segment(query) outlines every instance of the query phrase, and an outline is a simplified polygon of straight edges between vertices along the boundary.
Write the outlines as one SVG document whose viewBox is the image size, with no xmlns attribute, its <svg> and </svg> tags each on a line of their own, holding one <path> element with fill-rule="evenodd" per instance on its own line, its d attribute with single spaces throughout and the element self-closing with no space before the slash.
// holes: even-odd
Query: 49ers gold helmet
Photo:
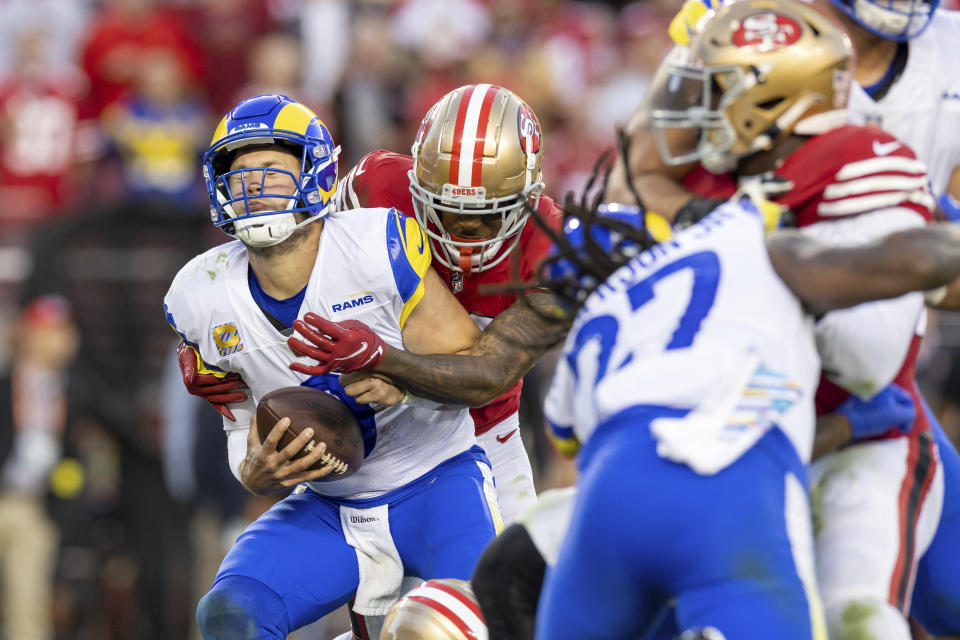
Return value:
<svg viewBox="0 0 960 640">
<path fill-rule="evenodd" d="M 380 640 L 487 640 L 488 633 L 481 611 L 468 582 L 456 579 L 435 579 L 424 583 L 409 592 L 394 605 L 385 617 L 380 636 Z"/>
<path fill-rule="evenodd" d="M 720 7 L 713 16 L 706 15 L 683 60 L 667 62 L 656 80 L 650 107 L 650 121 L 661 156 L 670 166 L 698 160 L 710 171 L 723 172 L 732 169 L 738 159 L 768 149 L 792 133 L 814 134 L 836 125 L 844 116 L 851 80 L 852 47 L 846 32 L 810 5 L 794 0 L 742 0 Z M 671 150 L 667 129 L 698 129 L 696 149 Z"/>
<path fill-rule="evenodd" d="M 493 84 L 478 84 L 461 87 L 447 94 L 430 109 L 422 122 L 412 149 L 413 167 L 409 174 L 415 216 L 434 244 L 435 258 L 452 270 L 477 273 L 499 264 L 515 247 L 528 217 L 523 201 L 536 208 L 543 186 L 541 173 L 542 145 L 540 126 L 531 108 L 511 91 Z M 451 234 L 442 224 L 440 212 L 462 215 L 499 215 L 500 226 L 496 237 L 483 239 L 464 239 Z"/>
</svg>

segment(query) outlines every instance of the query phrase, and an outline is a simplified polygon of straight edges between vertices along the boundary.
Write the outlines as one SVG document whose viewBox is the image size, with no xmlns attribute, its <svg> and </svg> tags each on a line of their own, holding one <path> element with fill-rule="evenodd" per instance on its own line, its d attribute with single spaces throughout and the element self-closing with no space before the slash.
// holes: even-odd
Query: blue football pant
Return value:
<svg viewBox="0 0 960 640">
<path fill-rule="evenodd" d="M 356 508 L 360 502 L 327 498 L 307 489 L 278 503 L 243 532 L 223 562 L 211 590 L 200 602 L 196 616 L 204 639 L 284 638 L 292 631 L 325 615 L 353 598 L 359 583 L 359 567 L 355 549 L 346 542 L 340 522 L 340 503 Z M 406 487 L 367 502 L 370 507 L 389 502 L 390 531 L 406 574 L 423 578 L 457 578 L 468 580 L 484 547 L 496 534 L 493 515 L 484 491 L 484 477 L 475 458 L 463 454 L 448 461 Z"/>
<path fill-rule="evenodd" d="M 919 561 L 910 612 L 930 633 L 940 636 L 960 635 L 960 456 L 925 402 L 923 408 L 926 412 L 939 453 L 944 475 L 944 498 L 941 518 L 935 535 L 928 549 Z"/>
<path fill-rule="evenodd" d="M 728 468 L 712 476 L 699 476 L 687 467 L 657 457 L 656 444 L 645 423 L 607 426 L 604 440 L 584 471 L 571 528 L 556 566 L 548 570 L 540 602 L 536 637 L 540 640 L 619 640 L 641 637 L 672 597 L 679 629 L 715 626 L 730 640 L 753 640 L 764 637 L 792 640 L 826 638 L 821 610 L 815 591 L 809 509 L 802 481 L 804 468 L 787 438 L 776 428 Z"/>
</svg>

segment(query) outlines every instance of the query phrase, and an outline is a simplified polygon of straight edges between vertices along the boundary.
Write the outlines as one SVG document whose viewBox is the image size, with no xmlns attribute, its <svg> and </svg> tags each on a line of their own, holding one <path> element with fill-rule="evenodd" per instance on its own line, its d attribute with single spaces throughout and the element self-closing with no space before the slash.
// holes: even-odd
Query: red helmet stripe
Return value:
<svg viewBox="0 0 960 640">
<path fill-rule="evenodd" d="M 438 581 L 432 581 L 429 585 L 454 597 L 471 610 L 481 621 L 485 620 L 478 603 L 460 591 L 449 585 Z"/>
<path fill-rule="evenodd" d="M 471 640 L 479 640 L 471 628 L 457 615 L 447 607 L 433 599 L 428 597 L 415 595 L 409 595 L 405 598 L 418 602 L 435 610 L 440 613 L 452 623 L 456 626 L 458 630 Z M 430 586 L 437 586 L 434 583 Z"/>
<path fill-rule="evenodd" d="M 501 88 L 496 85 L 490 85 L 485 94 L 483 99 L 477 124 L 476 130 L 471 181 L 471 186 L 481 186 L 482 174 L 482 170 L 487 127 L 493 100 Z"/>
<path fill-rule="evenodd" d="M 453 136 L 453 142 L 451 154 L 449 181 L 450 184 L 457 184 L 457 179 L 459 172 L 461 149 L 461 145 L 467 113 L 471 97 L 476 87 L 475 85 L 470 85 L 463 93 L 458 107 L 458 111 Z"/>
<path fill-rule="evenodd" d="M 451 168 L 450 183 L 465 187 L 472 186 L 473 163 L 477 149 L 477 137 L 476 133 L 479 127 L 481 109 L 488 92 L 492 86 L 488 84 L 479 84 L 471 87 L 469 93 L 465 91 L 459 109 L 453 149 L 453 158 L 456 162 L 451 161 Z M 459 118 L 464 115 L 464 123 L 461 128 Z M 455 165 L 457 169 L 456 173 L 452 172 Z"/>
</svg>

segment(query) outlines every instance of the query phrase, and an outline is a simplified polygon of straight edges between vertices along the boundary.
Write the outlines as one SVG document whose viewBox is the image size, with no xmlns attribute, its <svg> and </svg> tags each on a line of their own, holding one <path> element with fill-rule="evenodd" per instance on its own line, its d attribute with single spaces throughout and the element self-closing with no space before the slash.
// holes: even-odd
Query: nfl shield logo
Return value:
<svg viewBox="0 0 960 640">
<path fill-rule="evenodd" d="M 458 272 L 452 272 L 450 275 L 450 281 L 451 289 L 452 293 L 456 294 L 460 293 L 463 289 L 463 275 Z"/>
</svg>

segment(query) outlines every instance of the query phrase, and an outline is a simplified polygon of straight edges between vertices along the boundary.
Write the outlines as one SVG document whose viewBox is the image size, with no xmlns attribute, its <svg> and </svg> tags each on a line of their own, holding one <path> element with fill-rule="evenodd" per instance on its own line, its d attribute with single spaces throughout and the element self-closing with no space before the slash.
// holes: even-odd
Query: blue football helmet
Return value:
<svg viewBox="0 0 960 640">
<path fill-rule="evenodd" d="M 563 229 L 563 235 L 570 247 L 574 252 L 574 258 L 557 257 L 557 248 L 553 248 L 553 257 L 545 260 L 543 277 L 548 281 L 569 283 L 578 291 L 575 297 L 579 303 L 600 283 L 602 274 L 592 273 L 584 267 L 592 262 L 584 223 L 579 217 L 571 217 L 566 222 Z M 595 218 L 601 222 L 589 224 L 590 241 L 593 251 L 600 251 L 608 256 L 618 253 L 623 263 L 646 248 L 616 229 L 617 223 L 643 231 L 646 227 L 644 210 L 640 206 L 615 203 L 605 203 L 598 206 Z M 613 221 L 615 224 L 603 224 L 603 221 Z"/>
<path fill-rule="evenodd" d="M 879 36 L 898 41 L 907 41 L 920 35 L 928 26 L 941 0 L 831 0 L 833 4 L 861 26 Z"/>
<path fill-rule="evenodd" d="M 203 173 L 211 203 L 211 217 L 214 225 L 250 246 L 263 247 L 275 245 L 289 237 L 297 228 L 326 215 L 332 209 L 337 185 L 337 160 L 340 148 L 334 144 L 328 129 L 310 109 L 286 96 L 277 94 L 265 94 L 240 101 L 223 119 L 215 131 L 210 147 L 204 155 Z M 300 160 L 299 175 L 278 167 L 246 167 L 231 171 L 230 167 L 238 149 L 258 145 L 278 145 L 289 147 L 289 151 Z M 263 192 L 269 175 L 274 181 L 279 173 L 289 175 L 294 193 L 275 193 Z M 262 210 L 262 202 L 285 202 L 282 208 Z M 298 224 L 296 212 L 302 212 L 309 217 Z M 232 192 L 231 182 L 236 185 L 240 181 L 239 193 Z M 261 199 L 261 204 L 251 208 L 252 201 Z M 258 183 L 260 188 L 251 190 L 247 187 Z"/>
</svg>

